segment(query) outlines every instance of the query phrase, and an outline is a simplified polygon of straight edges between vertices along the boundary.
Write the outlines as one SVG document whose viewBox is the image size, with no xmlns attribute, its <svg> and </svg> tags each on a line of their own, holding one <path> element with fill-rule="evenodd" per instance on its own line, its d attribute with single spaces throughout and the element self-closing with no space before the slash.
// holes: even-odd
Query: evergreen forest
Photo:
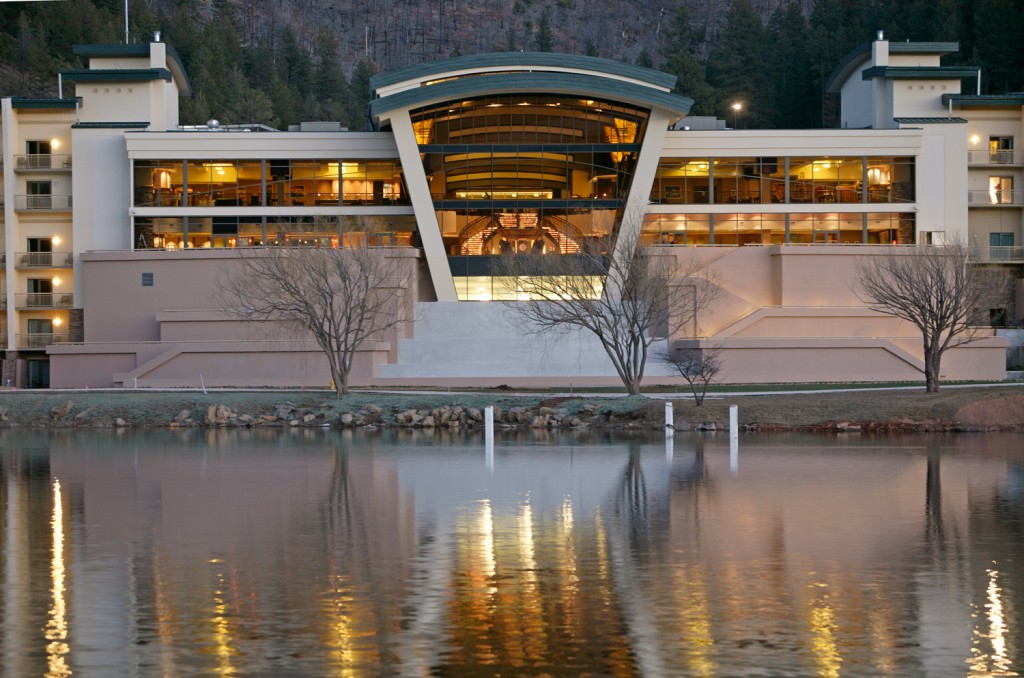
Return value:
<svg viewBox="0 0 1024 678">
<path fill-rule="evenodd" d="M 586 0 L 150 0 L 127 0 L 127 26 L 124 0 L 57 0 L 0 3 L 0 96 L 57 97 L 57 72 L 86 66 L 73 54 L 72 45 L 148 42 L 156 30 L 179 53 L 191 80 L 193 96 L 181 99 L 181 124 L 200 124 L 213 117 L 224 123 L 261 123 L 279 128 L 305 120 L 335 120 L 352 129 L 366 129 L 370 78 L 375 72 L 455 56 L 498 51 L 547 51 L 586 54 L 653 67 L 678 76 L 677 92 L 695 100 L 692 115 L 716 115 L 733 122 L 732 103 L 743 102 L 742 114 L 734 121 L 742 128 L 806 128 L 835 126 L 837 99 L 824 91 L 830 74 L 845 54 L 882 30 L 889 41 L 958 42 L 961 50 L 944 58 L 943 64 L 979 67 L 981 93 L 1024 91 L 1024 0 Z M 974 93 L 979 86 L 974 77 L 963 82 L 963 91 Z"/>
</svg>

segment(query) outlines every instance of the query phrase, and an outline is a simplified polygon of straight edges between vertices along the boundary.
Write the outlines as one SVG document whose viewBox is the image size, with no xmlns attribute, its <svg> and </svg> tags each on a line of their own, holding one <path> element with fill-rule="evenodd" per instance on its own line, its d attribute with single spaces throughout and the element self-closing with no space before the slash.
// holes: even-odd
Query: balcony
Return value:
<svg viewBox="0 0 1024 678">
<path fill-rule="evenodd" d="M 72 268 L 73 264 L 73 254 L 70 252 L 20 252 L 14 254 L 15 260 L 15 268 L 20 269 L 63 268 L 63 269 Z"/>
<path fill-rule="evenodd" d="M 72 155 L 38 154 L 30 154 L 15 156 L 15 171 L 20 172 L 43 171 L 70 171 L 72 168 Z"/>
<path fill-rule="evenodd" d="M 37 195 L 14 195 L 15 204 L 14 205 L 15 211 L 67 211 L 72 209 L 72 196 L 68 195 L 44 194 Z"/>
<path fill-rule="evenodd" d="M 971 261 L 975 263 L 1006 263 L 1019 264 L 1024 263 L 1024 246 L 991 246 L 987 247 L 977 246 L 971 248 Z"/>
<path fill-rule="evenodd" d="M 968 205 L 971 207 L 1019 207 L 1024 206 L 1024 190 L 970 190 L 968 193 Z"/>
<path fill-rule="evenodd" d="M 68 342 L 68 334 L 46 333 L 33 333 L 29 334 L 20 334 L 16 335 L 17 349 L 43 349 L 47 346 L 53 344 Z"/>
<path fill-rule="evenodd" d="M 1024 164 L 1024 150 L 999 150 L 995 151 L 985 150 L 968 150 L 968 161 L 969 165 L 982 166 L 1018 166 Z"/>
<path fill-rule="evenodd" d="M 73 295 L 70 293 L 23 293 L 15 295 L 15 300 L 16 308 L 21 310 L 44 309 L 64 309 L 73 307 Z"/>
</svg>

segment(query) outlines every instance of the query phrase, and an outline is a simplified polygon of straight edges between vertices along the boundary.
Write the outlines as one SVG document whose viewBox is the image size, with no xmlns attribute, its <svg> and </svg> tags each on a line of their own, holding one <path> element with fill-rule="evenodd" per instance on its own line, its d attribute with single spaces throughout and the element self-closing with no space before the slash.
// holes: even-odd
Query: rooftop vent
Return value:
<svg viewBox="0 0 1024 678">
<path fill-rule="evenodd" d="M 220 129 L 220 124 L 219 120 L 215 119 L 209 119 L 206 124 L 209 129 Z"/>
</svg>

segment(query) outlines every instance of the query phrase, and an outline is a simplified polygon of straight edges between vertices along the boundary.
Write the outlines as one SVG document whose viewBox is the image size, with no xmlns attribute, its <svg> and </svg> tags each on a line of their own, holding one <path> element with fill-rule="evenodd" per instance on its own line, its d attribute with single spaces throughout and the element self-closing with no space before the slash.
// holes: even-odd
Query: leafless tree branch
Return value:
<svg viewBox="0 0 1024 678">
<path fill-rule="evenodd" d="M 597 337 L 630 394 L 639 393 L 651 345 L 655 339 L 670 337 L 681 331 L 695 336 L 698 317 L 717 297 L 719 288 L 709 270 L 701 263 L 680 263 L 674 254 L 638 250 L 636 242 L 623 243 L 622 251 L 636 253 L 620 260 L 609 255 L 613 250 L 609 241 L 599 241 L 575 254 L 505 255 L 500 263 L 510 287 L 509 296 L 518 300 L 506 302 L 511 312 L 522 320 L 525 326 L 537 332 L 557 332 L 575 328 L 585 330 Z"/>
<path fill-rule="evenodd" d="M 989 333 L 979 326 L 982 320 L 981 313 L 1005 303 L 1009 280 L 1006 274 L 997 268 L 969 265 L 969 250 L 962 241 L 953 241 L 944 245 L 899 249 L 866 259 L 858 265 L 855 292 L 872 310 L 902 319 L 914 325 L 922 334 L 927 392 L 939 392 L 940 362 L 946 350 L 972 342 Z"/>
<path fill-rule="evenodd" d="M 238 268 L 223 276 L 218 287 L 223 309 L 232 315 L 252 321 L 273 321 L 312 337 L 327 358 L 333 382 L 339 395 L 348 392 L 350 374 L 356 352 L 369 342 L 387 338 L 388 334 L 410 319 L 405 294 L 410 273 L 388 248 L 367 247 L 363 241 L 354 246 L 338 248 L 302 247 L 253 250 L 242 254 Z"/>
</svg>

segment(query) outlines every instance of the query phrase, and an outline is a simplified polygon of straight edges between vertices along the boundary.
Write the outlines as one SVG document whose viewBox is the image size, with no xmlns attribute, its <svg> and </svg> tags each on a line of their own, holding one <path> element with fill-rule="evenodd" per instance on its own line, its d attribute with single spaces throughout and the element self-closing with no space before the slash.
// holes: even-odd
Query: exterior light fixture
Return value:
<svg viewBox="0 0 1024 678">
<path fill-rule="evenodd" d="M 58 245 L 62 242 L 60 237 L 56 235 L 52 237 L 51 241 L 53 245 Z"/>
<path fill-rule="evenodd" d="M 61 145 L 60 139 L 54 138 L 50 141 L 51 150 L 57 150 Z"/>
<path fill-rule="evenodd" d="M 62 325 L 62 318 L 58 317 L 54 317 L 52 321 L 53 326 L 58 327 Z"/>
<path fill-rule="evenodd" d="M 56 287 L 60 285 L 62 281 L 60 277 L 55 276 L 52 280 L 52 285 Z"/>
<path fill-rule="evenodd" d="M 730 105 L 734 113 L 734 129 L 738 127 L 738 120 L 739 112 L 743 109 L 743 105 L 741 102 L 737 102 Z"/>
<path fill-rule="evenodd" d="M 975 134 L 972 134 L 969 139 L 971 144 L 973 145 L 977 145 L 979 143 L 980 139 L 979 135 Z"/>
</svg>

